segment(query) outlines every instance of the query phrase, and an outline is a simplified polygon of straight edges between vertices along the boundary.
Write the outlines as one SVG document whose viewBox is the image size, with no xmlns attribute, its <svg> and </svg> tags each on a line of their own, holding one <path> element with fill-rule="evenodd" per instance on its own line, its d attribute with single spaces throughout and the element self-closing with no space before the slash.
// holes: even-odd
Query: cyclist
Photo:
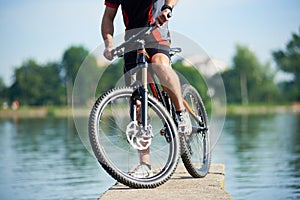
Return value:
<svg viewBox="0 0 300 200">
<path fill-rule="evenodd" d="M 171 13 L 178 0 L 145 0 L 141 1 L 131 0 L 105 0 L 105 4 L 106 6 L 102 20 L 101 31 L 105 44 L 104 56 L 109 60 L 113 59 L 111 50 L 114 48 L 113 41 L 114 25 L 113 23 L 119 6 L 121 6 L 124 24 L 126 28 L 125 39 L 130 37 L 133 33 L 135 29 L 149 26 L 154 23 L 160 29 L 155 29 L 147 39 L 145 48 L 150 57 L 152 69 L 159 79 L 164 89 L 168 94 L 174 104 L 178 118 L 178 132 L 182 134 L 187 134 L 191 132 L 191 124 L 188 113 L 183 104 L 183 99 L 181 95 L 181 87 L 179 79 L 176 73 L 171 67 L 169 51 L 170 49 L 170 35 L 168 29 L 169 13 Z M 140 159 L 140 164 L 135 171 L 135 176 L 142 177 L 151 176 L 150 153 L 149 147 L 147 150 L 139 151 Z M 136 51 L 125 52 L 124 61 L 124 74 L 136 66 Z"/>
</svg>

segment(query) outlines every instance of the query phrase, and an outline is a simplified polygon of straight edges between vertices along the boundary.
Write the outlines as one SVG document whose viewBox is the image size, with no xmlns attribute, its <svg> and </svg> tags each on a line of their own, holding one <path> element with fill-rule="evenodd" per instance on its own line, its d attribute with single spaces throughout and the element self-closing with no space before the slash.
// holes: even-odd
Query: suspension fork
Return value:
<svg viewBox="0 0 300 200">
<path fill-rule="evenodd" d="M 146 60 L 146 52 L 144 47 L 145 43 L 144 41 L 139 41 L 139 44 L 140 46 L 137 52 L 137 57 L 136 59 L 137 67 L 141 69 L 141 76 L 142 78 L 141 87 L 138 89 L 141 96 L 141 109 L 140 109 L 142 120 L 142 125 L 145 131 L 147 130 L 147 126 L 148 124 L 147 120 L 148 112 L 147 107 L 148 109 L 148 95 L 147 82 L 148 82 L 147 78 L 147 74 L 148 64 Z"/>
</svg>

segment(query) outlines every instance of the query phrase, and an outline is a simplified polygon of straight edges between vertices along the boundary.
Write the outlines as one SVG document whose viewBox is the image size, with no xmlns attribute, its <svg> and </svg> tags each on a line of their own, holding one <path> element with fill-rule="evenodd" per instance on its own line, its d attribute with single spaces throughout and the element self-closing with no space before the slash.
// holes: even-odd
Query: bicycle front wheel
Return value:
<svg viewBox="0 0 300 200">
<path fill-rule="evenodd" d="M 208 172 L 210 167 L 211 161 L 211 153 L 210 146 L 209 133 L 207 123 L 207 116 L 205 108 L 202 100 L 199 94 L 195 88 L 190 85 L 183 85 L 182 89 L 183 97 L 189 108 L 190 118 L 192 123 L 193 129 L 192 134 L 188 135 L 181 136 L 182 152 L 181 157 L 186 168 L 189 174 L 195 178 L 205 177 Z"/>
<path fill-rule="evenodd" d="M 106 171 L 109 174 L 118 181 L 132 188 L 153 188 L 159 186 L 169 179 L 175 170 L 178 162 L 180 150 L 180 143 L 174 122 L 164 107 L 152 96 L 148 95 L 148 121 L 151 125 L 153 135 L 150 148 L 151 171 L 147 173 L 145 177 L 139 177 L 135 176 L 135 171 L 140 163 L 140 157 L 142 152 L 134 148 L 127 139 L 126 132 L 126 128 L 131 121 L 130 116 L 130 100 L 134 89 L 125 87 L 126 88 L 113 89 L 102 95 L 95 103 L 90 115 L 89 122 L 89 135 L 93 151 L 100 164 Z"/>
</svg>

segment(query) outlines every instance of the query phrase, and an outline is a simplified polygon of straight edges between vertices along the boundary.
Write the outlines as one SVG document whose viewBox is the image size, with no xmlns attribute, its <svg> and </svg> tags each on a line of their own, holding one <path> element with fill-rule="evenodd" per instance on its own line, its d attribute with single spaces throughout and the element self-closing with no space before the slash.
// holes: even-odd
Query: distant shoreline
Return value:
<svg viewBox="0 0 300 200">
<path fill-rule="evenodd" d="M 0 112 L 0 119 L 17 118 L 38 118 L 53 117 L 60 118 L 73 117 L 73 115 L 77 116 L 78 117 L 84 116 L 88 116 L 90 111 L 89 108 L 79 108 L 72 111 L 72 107 L 65 106 L 61 107 L 57 106 L 49 106 L 51 107 L 45 106 L 33 107 L 29 107 L 25 106 L 27 107 L 20 107 L 20 108 L 16 110 L 8 109 L 5 110 L 1 109 Z"/>
<path fill-rule="evenodd" d="M 300 103 L 291 103 L 293 104 L 277 105 L 263 104 L 259 105 L 261 104 L 239 105 L 227 105 L 226 112 L 228 114 L 244 115 L 257 114 L 267 114 L 286 113 L 300 113 Z"/>
<path fill-rule="evenodd" d="M 38 118 L 53 117 L 62 118 L 69 117 L 73 117 L 73 115 L 77 117 L 87 117 L 90 112 L 90 108 L 76 108 L 73 112 L 72 107 L 63 106 L 65 107 L 52 106 L 48 107 L 47 106 L 35 107 L 28 107 L 26 106 L 16 110 L 8 109 L 5 110 L 3 109 L 0 110 L 0 119 L 19 118 Z M 265 114 L 288 113 L 300 113 L 300 103 L 295 103 L 288 105 L 249 105 L 245 106 L 241 105 L 227 105 L 226 110 L 226 115 L 240 115 Z M 223 113 L 224 109 L 219 108 L 223 110 L 219 113 Z M 215 109 L 217 113 L 218 114 L 218 109 Z"/>
</svg>

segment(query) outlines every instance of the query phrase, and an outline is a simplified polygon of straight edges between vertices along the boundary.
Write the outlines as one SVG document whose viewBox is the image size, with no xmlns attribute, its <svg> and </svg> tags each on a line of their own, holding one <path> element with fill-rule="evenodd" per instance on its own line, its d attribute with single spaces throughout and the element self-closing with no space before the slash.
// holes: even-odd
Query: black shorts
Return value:
<svg viewBox="0 0 300 200">
<path fill-rule="evenodd" d="M 131 77 L 129 71 L 134 68 L 136 67 L 136 63 L 137 51 L 135 50 L 133 51 L 131 51 L 124 54 L 124 69 L 125 79 L 125 83 L 128 87 L 132 82 Z M 154 49 L 152 45 L 151 48 L 146 48 L 146 51 L 150 58 L 151 61 L 151 59 L 155 54 L 160 53 L 165 54 L 170 60 L 170 53 L 169 55 L 170 50 L 170 46 L 166 45 L 157 44 L 157 47 L 155 48 Z M 141 78 L 141 74 L 139 73 L 137 73 L 137 79 L 140 80 Z"/>
<path fill-rule="evenodd" d="M 146 51 L 150 58 L 151 59 L 155 54 L 160 53 L 165 54 L 170 60 L 170 53 L 169 55 L 170 50 L 170 46 L 167 45 L 157 44 L 155 46 L 151 45 L 151 48 L 146 48 Z M 135 50 L 133 51 L 131 51 L 124 54 L 124 73 L 125 73 L 132 69 L 136 67 L 136 63 L 137 51 Z"/>
</svg>

